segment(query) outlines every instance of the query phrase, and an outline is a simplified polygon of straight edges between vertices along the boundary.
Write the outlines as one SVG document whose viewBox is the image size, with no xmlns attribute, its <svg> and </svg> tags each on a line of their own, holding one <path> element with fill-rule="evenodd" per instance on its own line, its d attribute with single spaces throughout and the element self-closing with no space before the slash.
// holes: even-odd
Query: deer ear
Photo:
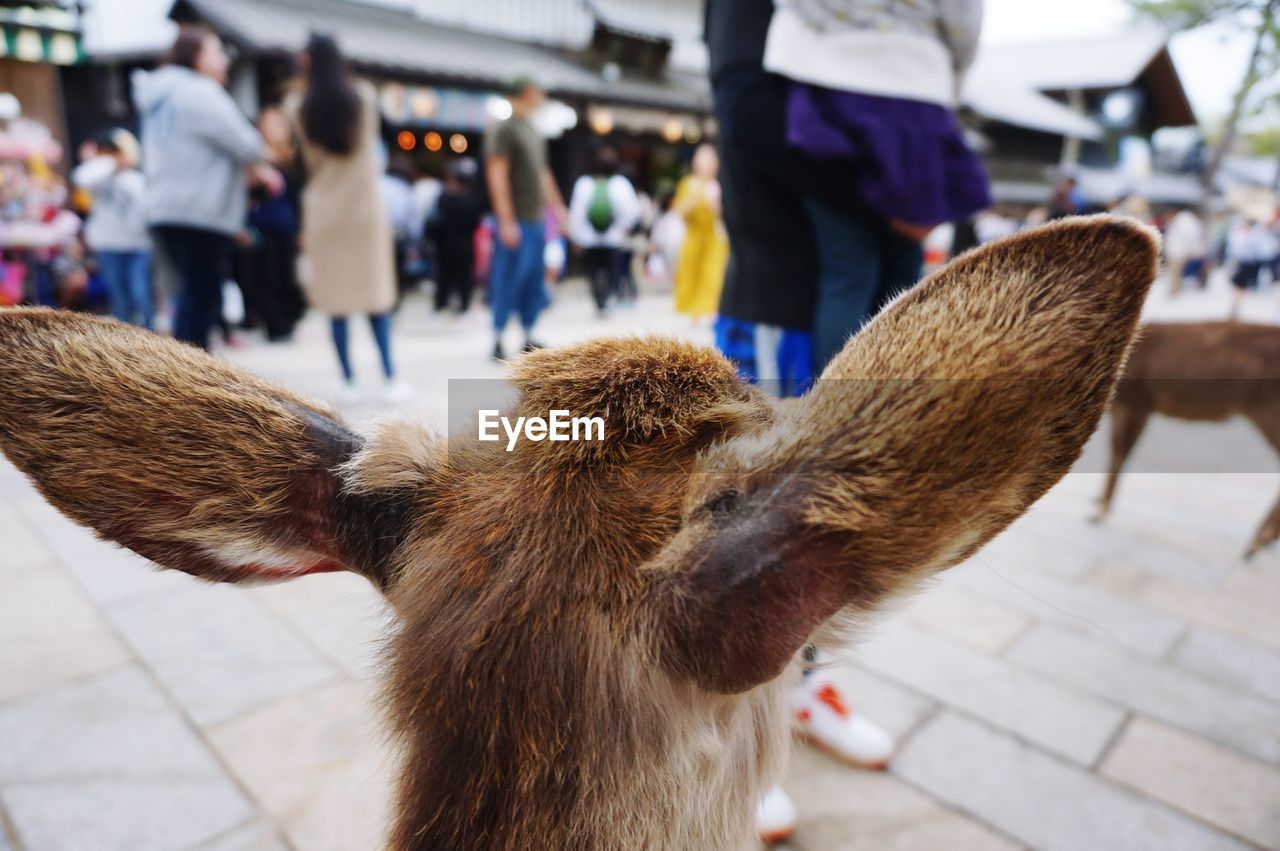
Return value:
<svg viewBox="0 0 1280 851">
<path fill-rule="evenodd" d="M 405 511 L 370 512 L 365 504 L 376 497 L 346 495 L 338 469 L 362 447 L 362 440 L 324 410 L 199 351 L 115 322 L 53 311 L 20 309 L 0 311 L 0 362 L 6 375 L 0 385 L 0 448 L 56 508 L 98 533 L 164 566 L 216 581 L 272 581 L 316 572 L 355 570 L 381 583 L 390 544 L 371 546 L 352 531 L 352 519 L 374 514 L 383 527 L 370 540 L 399 542 Z"/>
<path fill-rule="evenodd" d="M 776 676 L 815 630 L 841 612 L 856 618 L 914 580 L 966 559 L 1021 514 L 1069 469 L 1098 423 L 1122 367 L 1157 268 L 1158 242 L 1150 230 L 1125 220 L 1102 217 L 1067 221 L 1018 235 L 966 254 L 901 298 L 845 346 L 808 396 L 766 433 L 727 442 L 703 457 L 681 531 L 652 566 L 660 581 L 657 617 L 668 625 L 662 650 L 673 667 L 715 691 L 742 691 Z"/>
</svg>

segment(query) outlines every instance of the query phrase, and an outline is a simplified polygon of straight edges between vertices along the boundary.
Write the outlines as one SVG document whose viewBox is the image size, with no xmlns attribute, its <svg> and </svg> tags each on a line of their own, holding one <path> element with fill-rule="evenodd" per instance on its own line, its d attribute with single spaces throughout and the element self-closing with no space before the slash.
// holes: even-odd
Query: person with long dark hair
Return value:
<svg viewBox="0 0 1280 851">
<path fill-rule="evenodd" d="M 246 209 L 246 178 L 274 194 L 284 189 L 281 175 L 263 161 L 263 139 L 225 89 L 230 61 L 221 41 L 214 33 L 198 29 L 182 29 L 159 69 L 153 72 L 138 71 L 133 78 L 134 94 L 141 117 L 143 164 L 145 173 L 147 219 L 164 254 L 175 267 L 180 281 L 174 337 L 207 349 L 210 328 L 219 313 L 221 286 L 228 276 L 235 237 L 243 227 Z"/>
<path fill-rule="evenodd" d="M 348 315 L 367 314 L 380 354 L 385 379 L 384 398 L 393 402 L 412 395 L 409 386 L 396 377 L 391 348 L 391 312 L 396 300 L 394 240 L 386 207 L 379 191 L 380 167 L 378 157 L 379 114 L 373 85 L 353 78 L 334 38 L 314 33 L 299 61 L 304 78 L 302 87 L 285 101 L 285 110 L 298 136 L 307 174 L 302 196 L 302 245 L 309 264 L 309 295 L 311 304 L 331 317 L 332 336 L 344 380 L 338 393 L 342 401 L 353 401 L 358 395 L 348 347 Z"/>
</svg>

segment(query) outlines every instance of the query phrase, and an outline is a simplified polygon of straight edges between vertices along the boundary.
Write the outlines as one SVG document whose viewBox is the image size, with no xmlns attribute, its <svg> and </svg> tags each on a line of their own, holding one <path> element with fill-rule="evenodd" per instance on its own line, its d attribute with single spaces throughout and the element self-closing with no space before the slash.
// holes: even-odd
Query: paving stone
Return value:
<svg viewBox="0 0 1280 851">
<path fill-rule="evenodd" d="M 1269 848 L 1280 847 L 1280 771 L 1189 734 L 1146 719 L 1136 718 L 1125 730 L 1102 764 L 1101 773 L 1235 835 Z"/>
<path fill-rule="evenodd" d="M 132 597 L 107 607 L 107 614 L 138 655 L 147 663 L 185 711 L 200 727 L 217 723 L 275 699 L 332 680 L 337 672 L 312 647 L 242 588 L 203 584 L 193 587 Z"/>
<path fill-rule="evenodd" d="M 1136 475 L 1122 479 L 1123 492 L 1105 523 L 1097 525 L 1084 521 L 1092 514 L 1103 484 L 1101 475 L 1073 473 L 1065 477 L 1030 512 L 978 554 L 994 568 L 1016 580 L 1018 570 L 1028 567 L 1063 578 L 1076 578 L 1093 567 L 1099 559 L 1130 563 L 1150 575 L 1204 588 L 1216 587 L 1242 550 L 1249 529 L 1241 525 L 1241 517 L 1261 517 L 1275 494 L 1251 493 L 1249 477 L 1199 474 Z"/>
<path fill-rule="evenodd" d="M 1239 568 L 1231 572 L 1218 591 L 1206 592 L 1173 582 L 1154 580 L 1143 587 L 1142 601 L 1178 615 L 1196 624 L 1218 628 L 1280 649 L 1280 618 L 1275 615 L 1280 609 L 1280 582 L 1251 568 Z"/>
<path fill-rule="evenodd" d="M 1179 666 L 1206 677 L 1280 701 L 1280 651 L 1228 633 L 1206 628 L 1194 628 L 1173 657 Z"/>
<path fill-rule="evenodd" d="M 245 826 L 233 829 L 230 833 L 192 847 L 187 851 L 288 851 L 287 847 L 279 837 L 272 826 L 263 820 L 256 819 Z"/>
<path fill-rule="evenodd" d="M 29 497 L 36 492 L 28 478 L 15 467 L 4 457 L 0 455 L 0 496 L 17 499 Z"/>
<path fill-rule="evenodd" d="M 131 656 L 74 581 L 60 566 L 48 564 L 0 576 L 0 702 L 8 701 L 90 674 L 103 671 L 128 661 Z"/>
<path fill-rule="evenodd" d="M 253 588 L 252 593 L 278 615 L 284 618 L 308 637 L 315 646 L 349 675 L 362 679 L 372 679 L 379 676 L 384 648 L 383 640 L 391 626 L 393 614 L 381 594 L 363 577 L 347 573 L 312 575 L 298 580 Z"/>
<path fill-rule="evenodd" d="M 15 502 L 0 500 L 0 542 L 3 542 L 3 550 L 0 554 L 0 574 L 43 565 L 53 560 L 53 554 L 43 543 L 33 527 L 17 510 Z"/>
<path fill-rule="evenodd" d="M 1179 618 L 1133 601 L 1032 570 L 1017 572 L 1003 571 L 998 575 L 981 564 L 967 564 L 947 578 L 947 584 L 1041 619 L 1079 628 L 1092 629 L 1135 650 L 1156 657 L 1165 655 L 1184 629 L 1184 623 Z"/>
<path fill-rule="evenodd" d="M 871 672 L 853 661 L 852 654 L 833 654 L 835 661 L 827 672 L 841 688 L 853 711 L 862 714 L 897 739 L 901 739 L 937 706 L 934 702 Z"/>
<path fill-rule="evenodd" d="M 1084 765 L 1093 764 L 1123 720 L 1125 713 L 1074 689 L 1068 688 L 1042 675 L 903 624 L 889 623 L 857 653 L 862 663 L 880 675 L 916 689 L 941 702 L 982 717 L 994 725 L 1029 740 L 1050 751 Z"/>
<path fill-rule="evenodd" d="M 1126 518 L 1107 521 L 1116 534 L 1129 538 L 1130 546 L 1108 554 L 1109 558 L 1122 561 L 1149 576 L 1163 578 L 1193 587 L 1209 590 L 1221 583 L 1238 554 L 1236 541 L 1222 541 L 1213 545 L 1201 540 L 1194 549 L 1187 540 L 1167 540 L 1171 538 L 1194 535 L 1183 529 L 1166 529 L 1155 526 L 1158 515 L 1168 524 L 1168 516 L 1153 512 L 1155 516 Z"/>
<path fill-rule="evenodd" d="M 942 584 L 930 589 L 913 600 L 902 616 L 913 624 L 947 636 L 977 649 L 990 653 L 998 653 L 1008 646 L 1030 623 L 1030 619 L 1024 615 L 969 593 Z"/>
<path fill-rule="evenodd" d="M 174 570 L 160 570 L 152 562 L 113 544 L 99 540 L 87 529 L 66 518 L 40 498 L 21 503 L 22 511 L 36 528 L 43 541 L 78 580 L 91 599 L 100 604 L 108 603 L 138 594 L 149 593 L 176 587 L 197 585 L 198 580 Z"/>
<path fill-rule="evenodd" d="M 91 598 L 101 606 L 141 595 L 181 588 L 206 587 L 205 583 L 179 571 L 163 569 L 132 552 L 104 542 L 97 542 L 97 550 L 67 557 L 61 559 Z"/>
<path fill-rule="evenodd" d="M 168 851 L 185 847 L 209 831 L 220 830 L 224 822 L 242 819 L 248 811 L 242 797 L 223 780 L 193 780 L 179 777 L 146 781 L 134 780 L 90 780 L 68 783 L 54 782 L 0 789 L 0 795 L 13 812 L 19 838 L 26 848 L 36 851 Z"/>
<path fill-rule="evenodd" d="M 1144 560 L 1144 568 L 1155 575 L 1205 587 L 1219 581 L 1226 567 L 1236 560 L 1251 529 L 1246 518 L 1255 517 L 1260 520 L 1273 496 L 1253 492 L 1242 478 L 1215 474 L 1163 474 L 1123 475 L 1119 494 L 1106 521 L 1090 532 L 1111 535 L 1116 546 L 1110 555 Z M 1090 509 L 1102 489 L 1102 476 L 1088 494 Z"/>
<path fill-rule="evenodd" d="M 346 682 L 296 695 L 210 729 L 208 737 L 215 750 L 283 830 L 294 847 L 311 851 L 343 851 L 379 848 L 388 825 L 389 805 L 396 768 L 382 738 L 369 691 Z"/>
<path fill-rule="evenodd" d="M 30 499 L 18 502 L 17 506 L 21 515 L 36 529 L 45 542 L 60 556 L 83 553 L 87 551 L 93 551 L 100 542 L 89 529 L 73 521 L 61 513 L 41 496 L 37 494 Z"/>
<path fill-rule="evenodd" d="M 1131 545 L 1112 554 L 1140 568 L 1149 575 L 1200 588 L 1211 589 L 1219 584 L 1243 551 L 1245 536 L 1251 531 L 1238 515 L 1229 523 L 1214 517 L 1193 519 L 1190 511 L 1174 512 L 1165 504 L 1149 504 L 1114 510 L 1103 526 L 1128 539 Z"/>
<path fill-rule="evenodd" d="M 852 770 L 825 756 L 799 746 L 784 787 L 798 806 L 798 829 L 786 846 L 794 851 L 867 851 L 953 848 L 968 851 L 1015 851 L 1018 846 L 980 823 L 957 814 L 888 773 Z"/>
<path fill-rule="evenodd" d="M 220 834 L 251 817 L 250 806 L 177 712 L 139 669 L 129 666 L 68 685 L 50 689 L 0 708 L 0 799 L 16 827 L 18 838 L 29 851 L 172 851 Z"/>
<path fill-rule="evenodd" d="M 1180 669 L 1137 656 L 1111 644 L 1106 644 L 1054 625 L 1042 624 L 1029 631 L 1006 655 L 1013 660 L 1099 697 L 1196 733 L 1266 761 L 1280 761 L 1280 706 L 1210 681 Z"/>
<path fill-rule="evenodd" d="M 1151 577 L 1145 572 L 1128 564 L 1111 559 L 1101 559 L 1091 571 L 1079 580 L 1082 585 L 1106 592 L 1118 596 L 1134 598 L 1139 597 Z"/>
<path fill-rule="evenodd" d="M 1088 508 L 1083 505 L 1073 511 L 1071 516 L 1064 517 L 1049 513 L 1040 504 L 986 545 L 969 563 L 985 563 L 1001 573 L 1018 574 L 1030 568 L 1066 579 L 1073 578 L 1088 570 L 1095 559 L 1113 548 L 1105 537 L 1081 535 L 1080 528 L 1085 525 Z"/>
<path fill-rule="evenodd" d="M 1248 846 L 1162 805 L 1140 797 L 1123 788 L 977 722 L 945 711 L 916 734 L 893 764 L 893 772 L 951 805 L 974 815 L 1025 845 L 1043 851 L 1079 851 L 1083 849 L 1122 849 L 1132 851 L 1242 851 Z"/>
</svg>

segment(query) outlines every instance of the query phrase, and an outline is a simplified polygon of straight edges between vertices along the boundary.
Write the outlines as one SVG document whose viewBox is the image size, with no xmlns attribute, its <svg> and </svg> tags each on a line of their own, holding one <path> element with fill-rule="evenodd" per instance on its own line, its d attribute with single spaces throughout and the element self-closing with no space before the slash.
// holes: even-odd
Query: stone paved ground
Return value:
<svg viewBox="0 0 1280 851">
<path fill-rule="evenodd" d="M 852 772 L 800 746 L 787 785 L 802 809 L 794 851 L 845 849 L 1227 849 L 1280 846 L 1280 552 L 1244 564 L 1236 557 L 1277 491 L 1276 464 L 1247 427 L 1158 423 L 1138 453 L 1156 470 L 1169 444 L 1191 439 L 1259 460 L 1259 473 L 1135 475 L 1126 478 L 1112 521 L 1098 528 L 1084 522 L 1100 483 L 1096 475 L 1072 474 L 1002 538 L 881 621 L 837 666 L 858 706 L 900 737 L 901 751 L 887 773 Z M 387 618 L 375 594 L 355 576 L 321 575 L 285 585 L 248 589 L 202 586 L 179 573 L 156 573 L 138 558 L 99 542 L 49 509 L 11 467 L 0 465 L 0 851 L 278 851 L 349 851 L 376 848 L 387 807 L 389 774 L 372 706 L 377 638 Z M 428 320 L 422 302 L 412 302 L 399 327 L 399 357 L 421 392 L 413 407 L 443 423 L 448 377 L 495 377 L 481 315 L 455 322 Z M 705 340 L 709 334 L 672 315 L 658 296 L 602 325 L 594 321 L 582 291 L 570 288 L 548 316 L 543 336 L 554 345 L 605 332 L 660 331 Z M 291 347 L 254 345 L 229 356 L 253 370 L 314 394 L 329 391 L 332 362 L 321 323 L 313 316 Z M 1224 313 L 1223 292 L 1153 303 L 1153 314 L 1186 318 Z M 1264 293 L 1248 305 L 1251 317 L 1280 322 L 1280 300 Z M 356 336 L 363 374 L 376 374 L 369 340 Z M 357 418 L 381 413 L 369 404 L 352 411 Z"/>
</svg>

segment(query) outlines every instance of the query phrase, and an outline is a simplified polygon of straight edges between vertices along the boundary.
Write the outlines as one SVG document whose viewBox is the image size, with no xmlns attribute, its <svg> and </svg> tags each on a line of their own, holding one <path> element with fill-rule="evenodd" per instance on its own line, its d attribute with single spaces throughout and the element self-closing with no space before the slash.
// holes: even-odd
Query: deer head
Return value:
<svg viewBox="0 0 1280 851">
<path fill-rule="evenodd" d="M 792 655 L 819 630 L 865 616 L 889 595 L 968 556 L 1023 512 L 1068 469 L 1098 422 L 1132 339 L 1143 300 L 1155 276 L 1157 245 L 1149 230 L 1116 219 L 1068 220 L 968 253 L 902 297 L 847 345 L 806 399 L 779 405 L 740 381 L 729 364 L 711 351 L 665 340 L 601 341 L 527 356 L 513 368 L 518 413 L 543 414 L 552 407 L 606 419 L 605 440 L 592 443 L 451 444 L 413 423 L 390 424 L 357 436 L 327 410 L 188 348 L 111 322 L 32 309 L 0 312 L 0 448 L 67 515 L 160 564 L 212 581 L 274 581 L 327 570 L 355 570 L 381 588 L 397 613 L 385 702 L 406 754 L 392 848 L 735 848 L 749 841 L 751 804 L 777 766 L 786 727 L 777 694 Z"/>
</svg>

